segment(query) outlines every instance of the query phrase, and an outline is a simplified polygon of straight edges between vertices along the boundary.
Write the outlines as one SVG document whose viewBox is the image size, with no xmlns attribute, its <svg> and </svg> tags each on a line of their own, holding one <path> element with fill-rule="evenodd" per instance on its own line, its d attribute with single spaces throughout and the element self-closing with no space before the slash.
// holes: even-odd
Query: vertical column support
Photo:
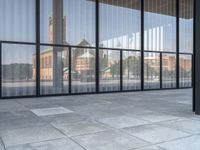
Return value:
<svg viewBox="0 0 200 150">
<path fill-rule="evenodd" d="M 72 68 L 71 64 L 72 66 L 71 59 L 72 55 L 71 54 L 71 49 L 72 51 L 71 47 L 68 48 L 69 52 L 68 54 L 69 64 L 69 70 L 68 71 L 69 77 L 68 81 L 69 79 L 69 84 L 68 89 L 69 87 L 68 91 L 70 95 L 71 93 L 71 85 L 72 81 L 71 83 L 72 79 L 71 72 Z"/>
<path fill-rule="evenodd" d="M 36 95 L 39 96 L 40 96 L 40 0 L 36 0 Z"/>
<path fill-rule="evenodd" d="M 160 52 L 160 89 L 164 88 L 162 86 L 162 70 L 163 72 L 162 65 L 162 60 L 163 56 L 162 58 L 162 52 Z"/>
<path fill-rule="evenodd" d="M 0 96 L 2 99 L 2 67 L 3 69 L 2 64 L 2 43 L 0 40 Z"/>
<path fill-rule="evenodd" d="M 96 74 L 95 72 L 96 78 L 96 91 L 98 94 L 99 90 L 99 0 L 96 0 Z"/>
<path fill-rule="evenodd" d="M 194 59 L 195 57 L 194 61 L 195 65 L 194 68 L 195 66 L 194 75 L 195 78 L 194 82 L 195 80 L 194 92 L 195 96 L 194 94 L 195 106 L 195 113 L 200 115 L 200 91 L 199 93 L 200 89 L 200 66 L 197 64 L 200 64 L 200 41 L 199 43 L 200 39 L 200 26 L 199 28 L 200 20 L 200 1 L 198 0 L 194 0 L 196 1 L 194 6 L 195 8 L 195 37 L 194 41 L 195 39 Z"/>
<path fill-rule="evenodd" d="M 176 87 L 179 88 L 180 88 L 179 81 L 179 0 L 176 0 Z"/>
<path fill-rule="evenodd" d="M 120 91 L 123 91 L 123 50 L 120 50 Z"/>
<path fill-rule="evenodd" d="M 143 92 L 144 88 L 144 0 L 141 0 L 141 89 Z"/>
<path fill-rule="evenodd" d="M 196 42 L 195 37 L 196 39 L 195 35 L 196 35 L 195 29 L 196 31 L 195 27 L 196 29 L 196 0 L 193 0 L 193 8 L 194 6 L 193 11 L 193 17 L 194 15 L 193 20 L 193 53 L 192 68 L 192 80 L 193 94 L 193 112 L 195 112 L 195 48 Z"/>
</svg>

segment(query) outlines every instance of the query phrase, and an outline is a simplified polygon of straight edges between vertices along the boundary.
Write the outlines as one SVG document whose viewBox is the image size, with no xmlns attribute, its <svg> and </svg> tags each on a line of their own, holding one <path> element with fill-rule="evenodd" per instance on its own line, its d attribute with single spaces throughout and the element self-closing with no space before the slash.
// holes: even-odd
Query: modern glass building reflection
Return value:
<svg viewBox="0 0 200 150">
<path fill-rule="evenodd" d="M 74 94 L 110 92 L 162 89 L 189 88 L 192 87 L 193 33 L 193 0 L 27 0 L 0 0 L 0 18 L 1 22 L 0 26 L 1 76 L 0 84 L 1 90 L 1 97 L 13 97 Z"/>
</svg>

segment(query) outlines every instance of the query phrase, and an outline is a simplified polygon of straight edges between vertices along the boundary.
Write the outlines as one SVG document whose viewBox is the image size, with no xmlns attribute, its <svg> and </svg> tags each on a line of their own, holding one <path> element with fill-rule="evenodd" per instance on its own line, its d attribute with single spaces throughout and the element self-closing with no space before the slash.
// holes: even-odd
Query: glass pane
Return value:
<svg viewBox="0 0 200 150">
<path fill-rule="evenodd" d="M 100 50 L 99 53 L 99 72 L 100 70 L 99 75 L 100 91 L 119 91 L 120 89 L 120 51 L 112 50 Z"/>
<path fill-rule="evenodd" d="M 144 55 L 144 89 L 156 89 L 160 88 L 160 55 L 159 53 L 155 53 L 145 52 Z"/>
<path fill-rule="evenodd" d="M 174 0 L 144 0 L 144 11 L 145 9 L 144 16 L 144 49 L 146 50 L 159 51 L 176 51 L 176 1 Z"/>
<path fill-rule="evenodd" d="M 140 50 L 141 48 L 140 44 L 141 34 L 141 0 L 99 0 L 100 4 L 100 45 L 101 47 L 114 48 L 133 49 Z"/>
<path fill-rule="evenodd" d="M 42 43 L 61 44 L 68 44 L 82 46 L 94 46 L 95 44 L 95 1 L 91 0 L 41 0 L 41 41 Z"/>
<path fill-rule="evenodd" d="M 51 47 L 45 46 L 41 46 L 40 49 L 40 87 L 40 91 L 42 95 L 55 94 L 61 94 L 68 93 L 68 85 L 69 79 L 68 81 L 69 74 L 68 76 L 69 70 L 69 53 L 68 48 L 64 47 L 55 47 L 57 46 Z"/>
<path fill-rule="evenodd" d="M 180 54 L 179 57 L 180 65 L 179 63 L 180 67 L 179 74 L 179 79 L 180 87 L 191 87 L 192 85 L 192 55 L 188 55 Z"/>
<path fill-rule="evenodd" d="M 0 40 L 8 41 L 12 41 L 35 42 L 35 0 L 0 0 L 0 21 L 1 19 L 0 28 Z"/>
<path fill-rule="evenodd" d="M 179 35 L 180 52 L 191 53 L 193 53 L 193 0 L 179 0 L 180 4 L 179 3 L 180 9 L 179 7 L 180 15 L 179 26 L 180 30 Z"/>
<path fill-rule="evenodd" d="M 17 96 L 26 96 L 35 95 L 36 93 L 36 75 L 35 71 L 36 67 L 36 58 L 34 57 L 36 49 L 36 47 L 32 45 L 28 45 L 8 44 L 2 44 L 2 96 L 4 97 Z"/>
<path fill-rule="evenodd" d="M 71 88 L 72 93 L 81 93 L 94 92 L 96 91 L 95 86 L 96 85 L 95 82 L 95 59 L 96 55 L 95 53 L 95 49 L 81 48 L 73 48 L 72 51 L 72 68 L 71 72 L 72 84 L 72 90 Z"/>
<path fill-rule="evenodd" d="M 162 56 L 162 88 L 176 88 L 176 54 L 171 54 L 163 53 Z"/>
<path fill-rule="evenodd" d="M 123 51 L 123 90 L 137 90 L 141 89 L 141 54 L 140 52 L 128 51 Z"/>
</svg>

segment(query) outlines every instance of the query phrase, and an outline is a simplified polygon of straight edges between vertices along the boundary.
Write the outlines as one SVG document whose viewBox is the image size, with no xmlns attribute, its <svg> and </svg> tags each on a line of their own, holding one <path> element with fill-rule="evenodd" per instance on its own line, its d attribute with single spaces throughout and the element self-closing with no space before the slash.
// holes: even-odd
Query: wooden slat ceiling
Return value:
<svg viewBox="0 0 200 150">
<path fill-rule="evenodd" d="M 145 5 L 144 7 L 145 11 L 150 12 L 167 15 L 174 16 L 176 16 L 176 0 L 145 0 Z M 133 9 L 140 10 L 140 4 L 139 0 L 99 0 L 100 3 L 102 3 L 116 6 L 129 8 Z M 193 18 L 193 0 L 180 0 L 180 7 L 182 11 L 179 12 L 180 18 L 189 19 Z M 88 0 L 91 1 L 96 1 L 94 0 Z"/>
</svg>

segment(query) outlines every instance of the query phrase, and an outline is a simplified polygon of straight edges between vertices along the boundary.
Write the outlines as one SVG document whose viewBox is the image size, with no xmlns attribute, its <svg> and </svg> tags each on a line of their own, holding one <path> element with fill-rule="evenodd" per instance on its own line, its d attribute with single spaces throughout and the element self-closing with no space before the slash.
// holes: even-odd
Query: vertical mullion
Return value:
<svg viewBox="0 0 200 150">
<path fill-rule="evenodd" d="M 120 91 L 124 90 L 123 89 L 123 50 L 120 50 Z"/>
<path fill-rule="evenodd" d="M 72 57 L 71 53 L 71 49 L 72 50 L 70 46 L 68 49 L 69 50 L 68 55 L 69 67 L 68 74 L 69 72 L 69 77 L 68 81 L 69 79 L 68 84 L 69 84 L 68 89 L 69 94 L 71 94 L 71 88 L 72 82 L 71 71 L 72 69 L 71 64 L 72 66 L 71 59 L 71 55 Z"/>
<path fill-rule="evenodd" d="M 162 70 L 163 72 L 162 65 L 162 60 L 163 56 L 161 55 L 163 55 L 161 51 L 160 54 L 160 89 L 162 89 L 163 88 L 162 83 L 163 83 L 162 80 Z"/>
<path fill-rule="evenodd" d="M 141 0 L 141 89 L 143 92 L 144 88 L 144 0 Z"/>
<path fill-rule="evenodd" d="M 40 0 L 36 0 L 36 95 L 39 96 L 40 96 Z"/>
<path fill-rule="evenodd" d="M 2 67 L 3 69 L 2 64 L 2 42 L 0 42 L 0 96 L 2 99 Z"/>
<path fill-rule="evenodd" d="M 96 0 L 96 65 L 95 63 L 96 69 L 96 74 L 95 72 L 96 76 L 96 91 L 98 94 L 99 90 L 99 0 Z"/>
<path fill-rule="evenodd" d="M 193 83 L 192 81 L 193 85 L 193 112 L 195 112 L 195 35 L 196 31 L 195 33 L 196 23 L 195 25 L 196 21 L 196 0 L 193 0 L 193 59 L 192 64 L 193 62 L 192 67 L 192 73 L 193 73 L 192 77 L 193 81 L 192 79 Z"/>
<path fill-rule="evenodd" d="M 176 0 L 176 59 L 177 57 L 176 62 L 176 87 L 179 88 L 180 88 L 179 81 L 179 0 Z"/>
</svg>

